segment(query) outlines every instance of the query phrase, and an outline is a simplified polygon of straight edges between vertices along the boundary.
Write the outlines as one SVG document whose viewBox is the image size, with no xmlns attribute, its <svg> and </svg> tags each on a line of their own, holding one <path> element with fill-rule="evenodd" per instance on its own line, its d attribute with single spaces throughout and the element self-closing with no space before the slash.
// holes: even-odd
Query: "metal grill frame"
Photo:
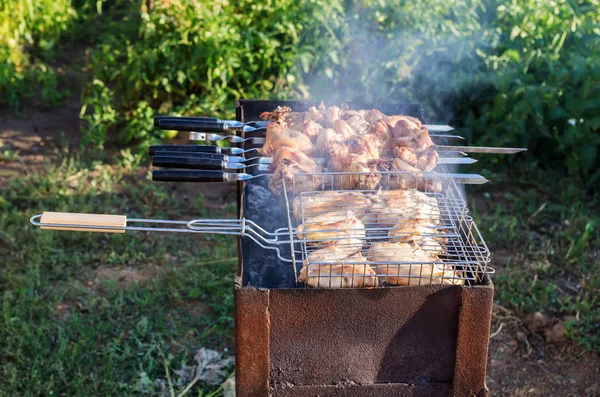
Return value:
<svg viewBox="0 0 600 397">
<path fill-rule="evenodd" d="M 436 229 L 453 230 L 453 233 L 432 233 L 431 238 L 446 238 L 446 252 L 441 263 L 437 261 L 425 262 L 378 262 L 368 259 L 364 262 L 343 262 L 342 274 L 331 275 L 334 265 L 338 265 L 335 260 L 329 261 L 310 262 L 309 258 L 311 253 L 317 250 L 311 243 L 335 243 L 340 237 L 320 240 L 320 241 L 301 239 L 299 250 L 296 244 L 292 246 L 293 257 L 300 257 L 307 274 L 311 276 L 311 267 L 316 270 L 317 285 L 332 288 L 332 279 L 341 279 L 335 282 L 335 287 L 341 286 L 343 277 L 350 277 L 350 286 L 365 286 L 365 280 L 355 280 L 368 275 L 356 275 L 356 269 L 371 267 L 375 272 L 379 286 L 391 285 L 384 281 L 389 277 L 400 277 L 401 270 L 408 267 L 408 285 L 418 285 L 467 283 L 476 284 L 483 282 L 483 275 L 493 273 L 493 269 L 488 266 L 490 259 L 490 252 L 466 206 L 466 201 L 455 182 L 450 179 L 434 178 L 424 185 L 432 187 L 429 191 L 424 192 L 428 197 L 436 199 L 440 213 L 439 220 L 441 224 Z M 299 192 L 301 208 L 301 219 L 297 219 L 298 223 L 306 225 L 309 221 L 305 209 L 305 198 L 314 197 L 325 191 L 362 193 L 366 195 L 377 195 L 382 189 L 374 190 L 338 190 L 337 187 L 346 185 L 346 179 L 369 173 L 354 173 L 333 172 L 313 174 L 297 174 L 292 182 L 292 191 L 297 191 L 296 181 L 310 178 L 313 185 L 322 187 L 321 191 Z M 398 186 L 402 180 L 404 189 L 415 189 L 423 176 L 406 173 L 383 172 L 379 185 L 385 187 Z M 365 252 L 374 241 L 386 241 L 391 240 L 387 234 L 397 226 L 388 227 L 365 222 L 365 229 L 368 235 L 364 238 L 367 245 L 358 252 Z M 434 268 L 442 263 L 452 268 L 442 270 L 441 282 L 434 282 L 433 270 L 429 277 L 423 276 L 423 270 L 427 267 Z M 352 274 L 344 274 L 345 264 L 352 268 Z M 397 217 L 394 221 L 412 221 L 414 219 Z M 441 186 L 440 192 L 434 192 L 433 186 Z M 297 281 L 299 274 L 299 268 L 294 266 Z M 414 266 L 418 269 L 418 276 L 413 275 Z M 391 267 L 398 271 L 396 275 L 389 271 Z M 289 206 L 289 200 L 286 196 L 288 211 L 293 210 Z M 353 206 L 345 207 L 340 210 L 352 210 Z M 419 247 L 424 251 L 429 251 L 428 247 Z M 454 274 L 454 270 L 460 271 L 460 275 Z M 322 284 L 322 277 L 327 280 Z M 288 212 L 288 218 L 293 215 Z M 320 274 L 324 269 L 326 274 Z M 307 185 L 302 181 L 301 186 Z M 380 270 L 385 266 L 385 271 Z"/>
</svg>

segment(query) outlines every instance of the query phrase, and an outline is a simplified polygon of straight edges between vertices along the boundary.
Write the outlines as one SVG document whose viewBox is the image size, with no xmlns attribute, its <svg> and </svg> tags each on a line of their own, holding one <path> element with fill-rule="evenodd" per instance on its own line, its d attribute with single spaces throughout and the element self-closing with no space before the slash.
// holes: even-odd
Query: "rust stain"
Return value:
<svg viewBox="0 0 600 397">
<path fill-rule="evenodd" d="M 236 395 L 240 397 L 264 397 L 269 395 L 270 339 L 269 291 L 246 288 L 241 288 L 237 283 L 234 288 L 235 314 L 235 331 Z"/>
<path fill-rule="evenodd" d="M 462 305 L 459 317 L 458 333 L 456 355 L 456 363 L 453 384 L 453 395 L 458 397 L 477 396 L 487 396 L 487 388 L 485 384 L 485 379 L 493 300 L 493 284 L 489 280 L 489 285 L 464 288 L 462 296 Z"/>
</svg>

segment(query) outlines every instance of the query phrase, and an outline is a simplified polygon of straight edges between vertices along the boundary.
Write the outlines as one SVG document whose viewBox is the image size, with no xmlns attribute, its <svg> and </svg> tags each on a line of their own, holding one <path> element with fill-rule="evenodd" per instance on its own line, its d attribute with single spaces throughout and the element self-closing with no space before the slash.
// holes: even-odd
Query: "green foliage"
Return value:
<svg viewBox="0 0 600 397">
<path fill-rule="evenodd" d="M 155 114 L 213 114 L 230 117 L 235 98 L 303 98 L 309 95 L 331 101 L 394 102 L 416 100 L 425 104 L 430 120 L 453 122 L 472 140 L 486 145 L 528 146 L 534 165 L 564 168 L 569 175 L 586 178 L 592 187 L 599 176 L 597 157 L 600 140 L 598 115 L 600 91 L 599 0 L 517 1 L 508 4 L 495 0 L 470 0 L 406 2 L 382 0 L 311 1 L 307 2 L 201 1 L 184 0 L 174 1 L 155 1 L 152 10 L 135 1 L 126 12 L 127 28 L 106 36 L 90 58 L 91 81 L 84 96 L 84 117 L 90 125 L 86 140 L 102 145 L 110 128 L 117 126 L 124 141 L 138 140 L 146 144 L 164 135 L 152 130 L 151 117 Z"/>
<path fill-rule="evenodd" d="M 569 175 L 587 179 L 591 187 L 600 179 L 600 162 L 596 159 L 600 144 L 600 7 L 600 1 L 555 1 L 532 0 L 497 6 L 496 11 L 497 17 L 491 25 L 497 44 L 493 53 L 480 54 L 485 63 L 490 90 L 486 94 L 470 99 L 464 106 L 467 110 L 459 120 L 468 126 L 479 143 L 485 144 L 515 146 L 528 146 L 531 157 L 545 167 L 559 167 L 566 170 Z"/>
<path fill-rule="evenodd" d="M 32 92 L 30 85 L 40 85 L 43 89 L 45 101 L 56 104 L 58 99 L 55 93 L 50 92 L 56 90 L 56 74 L 44 62 L 52 52 L 62 34 L 77 15 L 69 0 L 49 0 L 39 1 L 17 0 L 0 0 L 0 103 L 15 107 L 19 105 L 22 97 Z"/>
<path fill-rule="evenodd" d="M 38 94 L 43 103 L 55 106 L 62 100 L 65 94 L 58 91 L 59 76 L 56 69 L 51 65 L 59 42 L 64 35 L 72 30 L 75 21 L 85 19 L 90 14 L 93 4 L 94 12 L 100 12 L 104 0 L 0 0 L 0 105 L 7 105 L 14 109 L 18 108 L 24 98 Z"/>
<path fill-rule="evenodd" d="M 106 136 L 107 128 L 115 125 L 123 127 L 121 136 L 124 141 L 139 140 L 147 142 L 160 137 L 152 128 L 151 118 L 155 113 L 184 114 L 211 114 L 230 116 L 236 98 L 303 97 L 302 69 L 319 68 L 323 61 L 322 53 L 326 53 L 335 37 L 320 37 L 320 20 L 337 11 L 336 5 L 326 1 L 299 2 L 295 1 L 237 2 L 200 0 L 153 1 L 154 8 L 148 10 L 145 3 L 133 2 L 126 17 L 129 24 L 138 23 L 139 27 L 135 33 L 129 29 L 106 37 L 93 53 L 89 63 L 93 79 L 86 91 L 84 106 L 93 112 L 83 114 L 90 127 L 86 135 L 87 140 L 102 145 Z"/>
</svg>

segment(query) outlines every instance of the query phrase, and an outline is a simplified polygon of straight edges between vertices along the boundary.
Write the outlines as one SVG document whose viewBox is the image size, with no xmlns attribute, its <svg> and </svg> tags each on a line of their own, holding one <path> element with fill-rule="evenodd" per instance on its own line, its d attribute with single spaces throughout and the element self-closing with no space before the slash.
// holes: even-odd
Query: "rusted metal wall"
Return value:
<svg viewBox="0 0 600 397">
<path fill-rule="evenodd" d="M 463 396 L 486 395 L 485 374 L 493 289 L 491 282 L 484 286 L 470 287 L 441 285 L 368 289 L 292 289 L 260 290 L 240 287 L 239 278 L 235 289 L 236 331 L 236 380 L 238 397 L 261 396 L 428 396 L 450 395 Z"/>
</svg>

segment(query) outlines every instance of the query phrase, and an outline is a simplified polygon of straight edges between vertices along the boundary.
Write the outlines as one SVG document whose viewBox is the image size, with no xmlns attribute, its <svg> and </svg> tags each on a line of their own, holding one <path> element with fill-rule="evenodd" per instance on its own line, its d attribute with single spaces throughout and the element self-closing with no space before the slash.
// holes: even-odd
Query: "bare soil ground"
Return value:
<svg viewBox="0 0 600 397">
<path fill-rule="evenodd" d="M 525 326 L 521 317 L 501 307 L 496 305 L 492 325 L 492 337 L 490 341 L 487 382 L 493 396 L 600 396 L 600 358 L 594 353 L 584 353 L 567 341 L 556 344 L 547 344 L 542 330 L 533 334 Z M 54 147 L 63 148 L 66 142 L 72 148 L 79 143 L 80 82 L 74 74 L 71 96 L 57 109 L 48 109 L 38 105 L 26 105 L 21 115 L 15 115 L 7 110 L 0 110 L 0 141 L 6 147 L 14 149 L 19 156 L 19 161 L 0 161 L 0 178 L 20 176 L 43 169 L 43 162 L 54 157 Z M 125 285 L 153 277 L 150 270 L 139 271 L 134 268 L 110 268 L 100 267 L 96 275 L 98 280 L 108 280 Z M 211 189 L 206 198 L 206 207 L 221 207 L 224 201 L 236 202 L 234 185 L 220 185 L 217 189 Z M 498 249 L 493 268 L 502 268 L 510 258 L 516 258 L 518 254 Z M 183 201 L 185 195 L 195 194 L 185 189 L 177 189 L 172 193 L 181 195 Z M 190 304 L 190 314 L 197 315 L 198 305 Z M 64 306 L 57 311 L 68 311 L 70 302 L 65 302 Z"/>
</svg>

